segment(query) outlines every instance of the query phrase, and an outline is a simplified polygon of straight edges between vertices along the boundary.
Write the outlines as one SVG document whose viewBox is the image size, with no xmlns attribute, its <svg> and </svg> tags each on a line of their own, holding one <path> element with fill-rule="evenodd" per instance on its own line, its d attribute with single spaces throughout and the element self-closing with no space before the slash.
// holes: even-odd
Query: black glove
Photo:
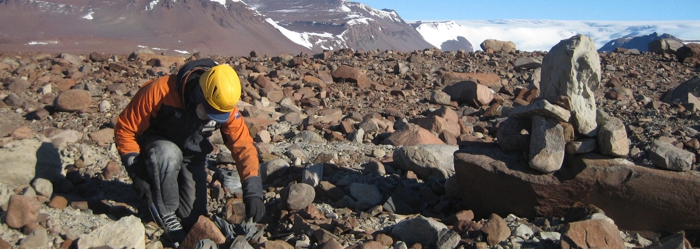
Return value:
<svg viewBox="0 0 700 249">
<path fill-rule="evenodd" d="M 262 181 L 260 177 L 254 176 L 255 177 L 250 177 L 242 182 L 243 195 L 246 211 L 246 215 L 248 219 L 252 218 L 254 222 L 259 222 L 265 213 L 265 206 L 263 202 L 263 198 Z"/>
<path fill-rule="evenodd" d="M 145 170 L 145 166 L 140 157 L 138 153 L 128 153 L 121 157 L 122 162 L 129 176 L 132 180 L 132 187 L 139 198 L 140 198 L 144 201 L 148 201 L 152 200 L 150 186 L 147 173 Z"/>
<path fill-rule="evenodd" d="M 244 198 L 244 199 L 246 214 L 247 219 L 251 219 L 252 218 L 254 222 L 258 222 L 261 220 L 265 213 L 266 209 L 262 199 L 257 197 L 247 197 L 249 198 Z"/>
<path fill-rule="evenodd" d="M 128 174 L 132 180 L 139 171 L 143 170 L 143 165 L 140 160 L 139 153 L 133 152 L 132 153 L 128 153 L 122 156 L 121 157 L 122 164 L 124 165 L 126 170 Z"/>
</svg>

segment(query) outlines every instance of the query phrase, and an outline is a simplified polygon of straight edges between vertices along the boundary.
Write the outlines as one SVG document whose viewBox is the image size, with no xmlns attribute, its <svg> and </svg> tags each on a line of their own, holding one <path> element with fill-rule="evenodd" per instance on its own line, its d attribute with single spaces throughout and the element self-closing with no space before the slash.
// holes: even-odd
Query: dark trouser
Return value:
<svg viewBox="0 0 700 249">
<path fill-rule="evenodd" d="M 175 213 L 181 219 L 181 223 L 186 230 L 190 229 L 201 215 L 207 215 L 206 170 L 205 172 L 206 154 L 183 157 L 183 153 L 176 144 L 161 137 L 149 137 L 142 140 L 141 154 L 145 163 L 146 174 L 139 174 L 149 179 L 144 179 L 150 186 L 150 198 L 161 215 Z"/>
</svg>

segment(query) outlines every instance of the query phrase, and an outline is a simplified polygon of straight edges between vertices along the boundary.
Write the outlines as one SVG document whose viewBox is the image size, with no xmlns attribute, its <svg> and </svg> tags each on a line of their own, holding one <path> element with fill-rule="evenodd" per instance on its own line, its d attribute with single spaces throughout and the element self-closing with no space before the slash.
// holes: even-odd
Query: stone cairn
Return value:
<svg viewBox="0 0 700 249">
<path fill-rule="evenodd" d="M 592 39 L 578 34 L 555 45 L 544 58 L 542 64 L 542 77 L 540 85 L 540 97 L 533 100 L 532 104 L 514 107 L 510 112 L 507 119 L 500 124 L 497 136 L 500 147 L 507 151 L 528 151 L 529 167 L 545 173 L 550 173 L 559 170 L 562 166 L 565 155 L 577 155 L 596 151 L 601 154 L 613 157 L 627 157 L 630 145 L 624 123 L 619 119 L 596 109 L 594 93 L 600 86 L 601 76 L 600 59 Z M 653 146 L 662 149 L 652 149 L 652 155 L 657 154 L 658 166 L 676 170 L 689 170 L 692 164 L 672 165 L 665 155 L 677 153 L 661 141 L 656 141 Z"/>
</svg>

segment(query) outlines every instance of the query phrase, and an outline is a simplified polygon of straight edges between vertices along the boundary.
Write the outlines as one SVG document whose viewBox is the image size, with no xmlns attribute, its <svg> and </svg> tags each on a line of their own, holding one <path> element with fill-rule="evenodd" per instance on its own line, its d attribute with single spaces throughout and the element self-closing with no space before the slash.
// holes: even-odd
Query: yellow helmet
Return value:
<svg viewBox="0 0 700 249">
<path fill-rule="evenodd" d="M 221 122 L 225 113 L 225 119 L 227 120 L 230 113 L 236 107 L 241 95 L 241 85 L 240 80 L 235 70 L 227 64 L 221 64 L 213 67 L 206 71 L 199 79 L 200 87 L 208 105 L 205 105 L 207 112 L 212 119 Z"/>
</svg>

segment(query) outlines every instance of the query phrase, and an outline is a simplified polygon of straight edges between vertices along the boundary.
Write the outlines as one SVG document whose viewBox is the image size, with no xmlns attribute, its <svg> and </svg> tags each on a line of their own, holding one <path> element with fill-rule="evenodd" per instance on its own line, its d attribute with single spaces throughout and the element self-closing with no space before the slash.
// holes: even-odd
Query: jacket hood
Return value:
<svg viewBox="0 0 700 249">
<path fill-rule="evenodd" d="M 219 65 L 214 60 L 207 58 L 186 62 L 179 70 L 177 74 L 176 88 L 180 95 L 183 102 L 183 106 L 187 109 L 191 108 L 191 103 L 200 103 L 203 99 L 203 95 L 196 93 L 201 93 L 201 89 L 197 88 L 198 84 L 199 78 L 205 71 L 214 66 Z M 199 92 L 192 92 L 197 91 Z"/>
</svg>

